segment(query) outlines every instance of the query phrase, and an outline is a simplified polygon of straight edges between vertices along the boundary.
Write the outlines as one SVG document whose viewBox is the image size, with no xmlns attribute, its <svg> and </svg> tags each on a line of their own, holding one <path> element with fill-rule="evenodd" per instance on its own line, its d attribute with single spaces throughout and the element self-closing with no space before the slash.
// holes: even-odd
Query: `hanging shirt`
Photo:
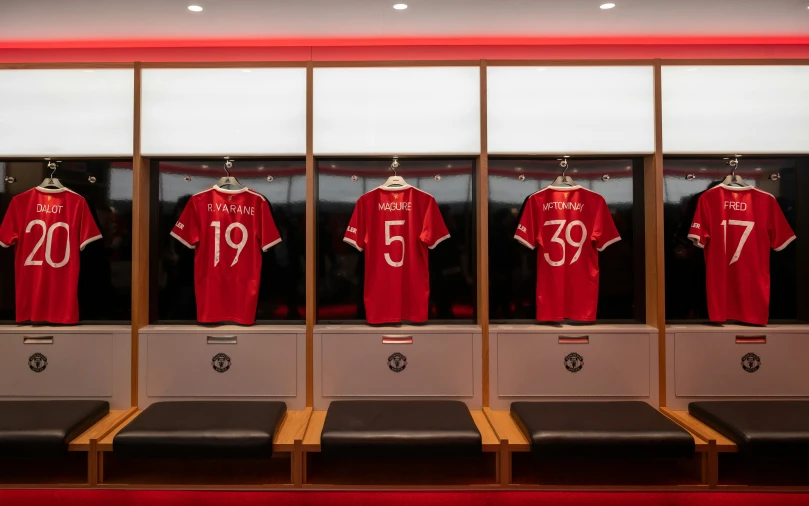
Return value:
<svg viewBox="0 0 809 506">
<path fill-rule="evenodd" d="M 536 300 L 538 321 L 559 321 L 566 319 L 593 321 L 596 317 L 599 282 L 598 253 L 620 239 L 605 201 L 601 195 L 578 186 L 564 187 L 549 186 L 527 197 L 523 205 L 515 239 L 532 250 L 538 247 Z"/>
<path fill-rule="evenodd" d="M 435 200 L 431 195 L 409 185 L 396 188 L 377 188 L 361 196 L 356 204 L 348 227 L 343 240 L 365 254 L 365 269 L 364 298 L 367 322 L 372 324 L 397 323 L 404 321 L 422 322 L 427 320 L 430 285 L 428 263 L 428 249 L 432 249 L 450 236 Z"/>
<path fill-rule="evenodd" d="M 262 262 L 261 254 L 282 241 L 274 221 L 267 200 L 260 194 L 245 187 L 237 190 L 229 190 L 215 186 L 192 196 L 171 232 L 172 236 L 186 246 L 195 250 L 194 276 L 198 322 L 209 323 L 229 321 L 247 325 L 255 323 Z"/>
<path fill-rule="evenodd" d="M 79 321 L 78 286 L 80 266 L 79 253 L 90 243 L 102 237 L 84 198 L 69 189 L 53 189 L 36 187 L 14 197 L 0 226 L 0 246 L 7 248 L 16 244 L 15 258 L 16 322 L 45 322 L 57 324 L 75 324 Z"/>
<path fill-rule="evenodd" d="M 721 322 L 732 320 L 762 325 L 768 322 L 770 291 L 770 247 L 780 252 L 796 238 L 774 196 L 754 187 L 733 187 L 720 184 L 704 192 L 700 197 L 688 236 L 697 246 L 704 249 L 706 265 L 706 285 L 709 317 L 711 321 Z"/>
</svg>

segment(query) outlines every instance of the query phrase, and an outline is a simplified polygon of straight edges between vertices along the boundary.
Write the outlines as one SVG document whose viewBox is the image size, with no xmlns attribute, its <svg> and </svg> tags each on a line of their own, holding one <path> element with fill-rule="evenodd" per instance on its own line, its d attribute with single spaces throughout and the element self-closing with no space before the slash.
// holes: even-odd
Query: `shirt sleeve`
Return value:
<svg viewBox="0 0 809 506">
<path fill-rule="evenodd" d="M 343 241 L 351 245 L 359 251 L 363 251 L 365 248 L 365 234 L 366 230 L 365 223 L 365 219 L 363 211 L 362 201 L 358 199 L 353 212 L 350 221 L 343 239 Z"/>
<path fill-rule="evenodd" d="M 591 236 L 591 240 L 595 242 L 597 250 L 600 252 L 605 250 L 609 246 L 621 240 L 621 238 L 617 230 L 606 202 L 602 198 L 596 218 Z"/>
<path fill-rule="evenodd" d="M 194 203 L 194 198 L 189 200 L 180 217 L 171 231 L 170 235 L 190 249 L 194 249 L 199 242 L 200 229 L 199 222 Z"/>
<path fill-rule="evenodd" d="M 82 199 L 80 206 L 81 211 L 80 236 L 79 235 L 80 243 L 79 251 L 83 251 L 87 245 L 103 237 L 93 217 L 86 200 Z"/>
<path fill-rule="evenodd" d="M 538 244 L 536 237 L 536 224 L 538 217 L 534 216 L 534 207 L 531 202 L 531 195 L 524 200 L 520 213 L 517 228 L 514 238 L 525 246 L 533 250 Z"/>
<path fill-rule="evenodd" d="M 449 233 L 442 216 L 436 201 L 434 198 L 430 198 L 428 204 L 427 209 L 422 226 L 422 230 L 420 236 L 420 240 L 426 244 L 429 249 L 433 249 L 439 244 L 450 237 Z"/>
<path fill-rule="evenodd" d="M 282 241 L 280 234 L 276 226 L 268 201 L 261 199 L 261 235 L 260 239 L 262 246 L 262 251 L 266 252 L 272 247 L 276 245 Z"/>
<path fill-rule="evenodd" d="M 709 216 L 707 214 L 707 206 L 705 205 L 703 197 L 700 197 L 698 201 L 696 210 L 687 237 L 698 247 L 703 248 L 707 245 L 710 238 Z"/>
<path fill-rule="evenodd" d="M 787 247 L 790 243 L 797 238 L 787 221 L 776 199 L 772 198 L 771 210 L 769 214 L 770 216 L 769 230 L 770 244 L 775 251 L 781 251 Z"/>
<path fill-rule="evenodd" d="M 13 198 L 0 226 L 0 247 L 8 248 L 16 242 L 19 232 L 16 216 L 16 208 L 15 201 Z"/>
</svg>

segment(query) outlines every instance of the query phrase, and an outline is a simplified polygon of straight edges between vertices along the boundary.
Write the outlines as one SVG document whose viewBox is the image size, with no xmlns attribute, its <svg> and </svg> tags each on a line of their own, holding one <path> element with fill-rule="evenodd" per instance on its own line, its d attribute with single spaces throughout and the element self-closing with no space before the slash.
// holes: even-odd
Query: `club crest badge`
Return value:
<svg viewBox="0 0 809 506">
<path fill-rule="evenodd" d="M 34 353 L 29 357 L 28 362 L 29 367 L 34 373 L 39 373 L 45 370 L 48 362 L 47 357 L 40 353 Z"/>
<path fill-rule="evenodd" d="M 397 373 L 402 371 L 406 368 L 407 362 L 407 358 L 402 353 L 396 352 L 389 356 L 387 363 L 390 370 Z"/>
<path fill-rule="evenodd" d="M 761 364 L 761 360 L 759 356 L 752 352 L 748 353 L 742 357 L 741 363 L 744 370 L 749 373 L 754 373 L 760 368 Z"/>
<path fill-rule="evenodd" d="M 213 368 L 216 372 L 223 373 L 227 372 L 231 366 L 231 358 L 224 353 L 219 353 L 213 356 L 211 363 Z"/>
<path fill-rule="evenodd" d="M 565 358 L 564 362 L 565 368 L 569 371 L 574 373 L 580 371 L 583 367 L 583 357 L 577 353 L 569 353 Z"/>
<path fill-rule="evenodd" d="M 393 193 L 393 195 L 394 199 L 398 199 L 398 193 Z"/>
</svg>

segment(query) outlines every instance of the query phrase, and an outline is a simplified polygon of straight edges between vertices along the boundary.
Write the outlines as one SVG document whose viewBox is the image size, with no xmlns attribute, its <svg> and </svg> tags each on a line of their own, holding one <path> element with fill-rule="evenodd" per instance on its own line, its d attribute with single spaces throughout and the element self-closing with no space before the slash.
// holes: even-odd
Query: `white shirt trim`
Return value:
<svg viewBox="0 0 809 506">
<path fill-rule="evenodd" d="M 701 243 L 700 238 L 698 235 L 692 234 L 690 234 L 686 237 L 689 238 L 694 244 L 694 245 L 700 248 L 704 249 L 705 245 Z"/>
<path fill-rule="evenodd" d="M 580 185 L 568 186 L 556 186 L 550 185 L 546 188 L 554 190 L 576 190 L 582 188 Z"/>
<path fill-rule="evenodd" d="M 522 244 L 532 250 L 536 248 L 523 238 L 518 235 L 514 234 L 514 238 Z"/>
<path fill-rule="evenodd" d="M 355 240 L 352 239 L 344 236 L 343 241 L 357 249 L 357 250 L 361 252 L 364 250 L 363 249 L 359 247 Z"/>
<path fill-rule="evenodd" d="M 95 236 L 90 238 L 83 242 L 80 246 L 80 251 L 83 251 L 87 245 L 97 240 L 102 238 L 102 234 L 99 234 Z"/>
<path fill-rule="evenodd" d="M 436 241 L 430 246 L 428 246 L 428 249 L 432 250 L 433 249 L 439 244 L 445 240 L 449 238 L 450 238 L 450 234 L 446 234 L 446 235 L 440 238 Z"/>
<path fill-rule="evenodd" d="M 170 235 L 190 249 L 195 249 L 195 246 L 192 245 L 187 242 L 178 235 L 172 231 L 171 230 Z"/>
<path fill-rule="evenodd" d="M 259 197 L 263 200 L 266 201 L 267 199 L 261 194 L 248 188 L 247 190 L 249 194 L 250 193 Z"/>
<path fill-rule="evenodd" d="M 719 186 L 726 189 L 734 191 L 746 191 L 748 190 L 755 189 L 755 187 L 751 186 L 740 187 L 722 184 L 721 183 L 717 186 Z"/>
<path fill-rule="evenodd" d="M 262 251 L 265 252 L 267 251 L 274 246 L 281 242 L 282 242 L 282 238 L 279 237 L 279 238 L 272 242 L 262 247 Z"/>
<path fill-rule="evenodd" d="M 601 248 L 597 248 L 597 251 L 601 252 L 611 245 L 621 240 L 620 236 L 606 242 Z"/>
<path fill-rule="evenodd" d="M 11 245 L 3 243 L 4 242 L 0 241 L 0 247 L 7 248 L 9 248 Z"/>
<path fill-rule="evenodd" d="M 45 188 L 38 186 L 33 189 L 45 193 L 61 193 L 66 191 L 70 191 L 66 188 L 56 188 L 52 189 L 48 188 Z"/>
<path fill-rule="evenodd" d="M 237 190 L 230 190 L 222 188 L 217 185 L 213 185 L 212 188 L 217 191 L 224 193 L 231 194 L 236 194 L 245 192 L 249 191 L 249 187 L 243 187 Z"/>
<path fill-rule="evenodd" d="M 796 235 L 794 235 L 788 239 L 780 246 L 776 248 L 774 248 L 774 250 L 779 252 L 786 248 L 788 245 L 796 239 Z"/>
<path fill-rule="evenodd" d="M 388 187 L 380 186 L 376 188 L 382 190 L 387 191 L 398 191 L 407 189 L 411 188 L 415 188 L 413 186 L 409 184 L 405 184 L 404 186 L 392 187 Z"/>
</svg>

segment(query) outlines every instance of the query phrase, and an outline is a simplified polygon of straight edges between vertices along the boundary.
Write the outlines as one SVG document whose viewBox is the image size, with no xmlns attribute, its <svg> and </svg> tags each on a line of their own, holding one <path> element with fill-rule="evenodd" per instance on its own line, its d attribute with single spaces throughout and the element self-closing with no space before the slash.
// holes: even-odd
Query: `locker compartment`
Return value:
<svg viewBox="0 0 809 506">
<path fill-rule="evenodd" d="M 148 334 L 141 335 L 141 343 L 146 346 L 146 363 L 145 378 L 148 397 L 194 397 L 217 396 L 252 397 L 295 397 L 297 392 L 297 336 L 294 332 L 275 334 L 245 333 L 199 329 L 193 332 Z"/>
<path fill-rule="evenodd" d="M 112 334 L 98 334 L 56 333 L 36 331 L 23 333 L 16 332 L 0 334 L 0 353 L 3 357 L 4 366 L 0 368 L 0 396 L 29 397 L 111 397 L 113 393 L 113 369 L 114 359 Z"/>
<path fill-rule="evenodd" d="M 648 397 L 650 393 L 650 338 L 648 333 L 605 334 L 587 333 L 585 328 L 581 331 L 556 334 L 544 333 L 518 333 L 500 332 L 497 338 L 497 353 L 498 395 L 508 397 L 525 397 L 529 396 L 546 397 L 583 397 L 598 396 L 621 397 Z"/>
<path fill-rule="evenodd" d="M 388 397 L 411 396 L 434 397 L 471 397 L 475 395 L 474 334 L 470 332 L 444 333 L 427 333 L 402 331 L 398 330 L 392 331 L 381 330 L 367 333 L 346 334 L 340 333 L 325 333 L 320 336 L 321 384 L 323 397 Z"/>
<path fill-rule="evenodd" d="M 674 360 L 675 392 L 677 397 L 705 397 L 794 396 L 809 396 L 809 384 L 806 380 L 806 368 L 800 358 L 809 353 L 809 335 L 801 333 L 776 333 L 751 329 L 746 331 L 732 330 L 725 332 L 691 332 L 674 334 Z"/>
</svg>

